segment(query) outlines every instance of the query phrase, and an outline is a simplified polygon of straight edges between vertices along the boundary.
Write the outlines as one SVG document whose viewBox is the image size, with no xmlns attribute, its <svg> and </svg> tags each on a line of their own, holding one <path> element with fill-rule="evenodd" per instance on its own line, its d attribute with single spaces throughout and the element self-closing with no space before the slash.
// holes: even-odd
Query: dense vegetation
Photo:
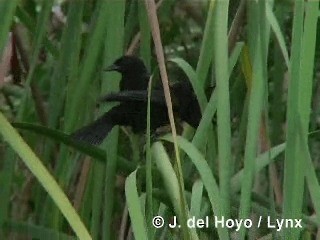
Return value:
<svg viewBox="0 0 320 240">
<path fill-rule="evenodd" d="M 72 1 L 2 0 L 0 4 L 0 185 L 0 239 L 11 239 L 163 239 L 320 239 L 320 198 L 319 173 L 320 153 L 319 122 L 320 116 L 319 45 L 316 37 L 320 32 L 318 26 L 319 2 L 315 0 L 257 1 L 228 1 L 158 0 L 155 7 L 153 0 L 76 0 Z M 110 109 L 113 104 L 97 104 L 99 97 L 113 91 L 118 91 L 120 74 L 102 71 L 123 53 L 141 56 L 153 77 L 153 84 L 161 85 L 182 80 L 191 81 L 202 110 L 202 119 L 197 130 L 175 120 L 178 129 L 168 128 L 167 133 L 156 137 L 148 133 L 136 136 L 127 128 L 114 128 L 104 143 L 98 147 L 81 144 L 70 139 L 68 134 Z M 198 219 L 207 220 L 206 215 L 210 221 L 209 226 L 189 228 Z M 165 225 L 156 229 L 153 225 L 162 222 L 154 216 L 162 216 Z M 287 219 L 278 232 L 276 220 Z M 168 223 L 175 224 L 175 215 L 181 227 L 171 228 Z M 228 221 L 228 227 L 218 222 L 223 218 Z"/>
</svg>

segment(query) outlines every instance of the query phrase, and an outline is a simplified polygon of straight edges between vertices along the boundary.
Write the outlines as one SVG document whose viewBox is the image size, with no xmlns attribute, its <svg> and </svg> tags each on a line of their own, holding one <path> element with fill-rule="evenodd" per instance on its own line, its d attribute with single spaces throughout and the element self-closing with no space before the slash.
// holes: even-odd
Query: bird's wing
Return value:
<svg viewBox="0 0 320 240">
<path fill-rule="evenodd" d="M 148 92 L 144 90 L 125 90 L 127 91 L 123 91 L 116 93 L 111 93 L 99 99 L 102 102 L 147 102 L 148 98 Z M 151 101 L 152 103 L 165 104 L 165 100 L 164 96 L 163 91 L 159 90 L 153 90 L 151 94 Z"/>
</svg>

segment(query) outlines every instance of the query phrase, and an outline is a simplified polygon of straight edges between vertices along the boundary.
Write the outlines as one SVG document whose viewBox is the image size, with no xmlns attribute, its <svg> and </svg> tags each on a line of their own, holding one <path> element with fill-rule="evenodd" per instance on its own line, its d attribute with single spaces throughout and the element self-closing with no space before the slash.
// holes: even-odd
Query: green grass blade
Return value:
<svg viewBox="0 0 320 240">
<path fill-rule="evenodd" d="M 78 237 L 84 239 L 91 239 L 90 235 L 86 229 L 78 215 L 66 196 L 61 189 L 55 180 L 41 162 L 38 158 L 11 125 L 7 121 L 0 113 L 0 131 L 4 138 L 19 156 L 49 194 L 52 198 L 61 211 L 75 232 Z"/>
<path fill-rule="evenodd" d="M 205 107 L 207 102 L 203 89 L 203 88 L 198 80 L 197 74 L 196 73 L 193 69 L 184 59 L 180 58 L 172 58 L 168 61 L 175 63 L 178 67 L 182 69 L 187 76 L 191 83 L 198 100 L 201 108 L 203 111 Z"/>
<path fill-rule="evenodd" d="M 113 218 L 114 210 L 114 204 L 116 200 L 115 188 L 116 178 L 116 172 L 118 148 L 118 142 L 119 128 L 115 127 L 111 132 L 103 145 L 105 147 L 108 160 L 105 171 L 105 177 L 106 175 L 104 193 L 106 197 L 103 208 L 103 214 L 102 239 L 106 240 L 114 237 L 114 233 L 112 225 L 114 217 Z M 102 1 L 102 5 L 105 5 L 109 8 L 105 17 L 107 20 L 106 26 L 107 30 L 105 42 L 104 65 L 107 66 L 111 65 L 117 58 L 123 54 L 124 38 L 124 30 L 125 8 L 125 1 L 110 1 L 108 2 Z M 113 73 L 112 74 L 104 73 L 101 89 L 101 95 L 106 93 L 106 92 L 118 90 L 118 81 L 114 81 L 119 79 L 119 74 Z M 110 106 L 102 107 L 99 114 L 108 110 L 109 110 Z"/>
<path fill-rule="evenodd" d="M 206 144 L 206 140 L 208 137 L 208 132 L 209 132 L 212 125 L 212 120 L 217 108 L 217 96 L 216 91 L 215 89 L 212 93 L 208 103 L 202 116 L 201 120 L 194 136 L 192 142 L 196 147 L 200 149 L 200 147 L 205 145 Z"/>
<path fill-rule="evenodd" d="M 37 30 L 36 22 L 25 10 L 25 9 L 20 6 L 17 7 L 16 16 L 32 34 L 36 34 Z M 52 56 L 57 57 L 58 55 L 58 50 L 54 44 L 49 40 L 47 36 L 44 36 L 44 47 L 49 51 Z"/>
<path fill-rule="evenodd" d="M 7 42 L 8 38 L 8 32 L 9 32 L 12 21 L 16 7 L 18 3 L 18 0 L 7 1 L 3 0 L 1 1 L 0 2 L 0 12 L 1 16 L 0 23 L 1 27 L 0 36 L 0 56 L 2 56 L 2 53 L 5 46 Z"/>
<path fill-rule="evenodd" d="M 277 159 L 277 155 L 278 157 L 285 149 L 285 145 L 284 143 L 274 147 L 268 151 L 258 156 L 255 160 L 255 174 L 256 174 L 271 163 Z M 240 171 L 235 174 L 232 178 L 231 183 L 232 189 L 232 193 L 238 192 L 239 191 L 241 187 L 241 183 L 243 182 L 244 174 L 244 169 L 241 169 Z"/>
<path fill-rule="evenodd" d="M 222 204 L 222 200 L 220 191 L 216 181 L 208 164 L 201 154 L 192 144 L 182 137 L 178 137 L 177 140 L 178 146 L 188 155 L 198 171 L 201 177 L 202 182 L 206 189 L 211 204 L 212 210 L 217 217 L 220 218 L 223 216 L 226 216 L 225 210 Z M 220 239 L 229 239 L 228 229 L 220 227 L 217 229 Z M 172 142 L 173 140 L 171 136 L 165 136 L 161 139 Z"/>
<path fill-rule="evenodd" d="M 190 214 L 191 216 L 195 216 L 196 218 L 200 218 L 200 214 L 201 210 L 203 193 L 203 185 L 202 181 L 198 180 L 194 183 L 192 190 L 192 193 L 190 207 Z"/>
<path fill-rule="evenodd" d="M 301 218 L 302 212 L 304 181 L 304 174 L 302 170 L 304 165 L 303 157 L 300 150 L 298 138 L 298 128 L 296 119 L 299 112 L 306 112 L 301 108 L 309 108 L 310 105 L 305 105 L 309 99 L 300 99 L 301 95 L 300 87 L 304 84 L 308 84 L 311 79 L 303 79 L 301 75 L 301 70 L 303 51 L 302 47 L 304 34 L 303 30 L 304 14 L 305 6 L 304 1 L 295 1 L 293 25 L 292 42 L 290 64 L 290 82 L 288 91 L 287 122 L 287 143 L 284 167 L 284 182 L 283 186 L 284 190 L 283 213 L 282 217 L 292 219 L 297 218 Z M 299 239 L 300 229 L 291 228 L 283 229 L 283 237 L 287 239 Z M 306 123 L 302 113 L 304 131 L 306 131 L 305 125 Z"/>
<path fill-rule="evenodd" d="M 319 15 L 319 2 L 315 1 L 308 1 L 305 6 L 305 16 L 303 37 L 302 41 L 301 66 L 301 84 L 299 84 L 299 95 L 300 93 L 299 102 L 299 111 L 301 115 L 304 132 L 306 136 L 308 133 L 308 129 L 311 111 L 311 100 L 313 92 L 313 81 L 315 56 L 316 45 L 317 31 L 317 26 Z"/>
<path fill-rule="evenodd" d="M 182 220 L 184 219 L 182 215 L 182 211 L 186 211 L 184 212 L 187 213 L 187 216 L 190 216 L 187 209 L 182 209 L 184 208 L 180 205 L 181 199 L 178 179 L 174 170 L 170 162 L 170 160 L 161 142 L 156 142 L 151 146 L 153 158 L 162 177 L 164 184 L 169 196 L 178 220 L 181 224 L 181 228 L 183 228 Z M 198 239 L 197 233 L 196 233 L 195 229 L 184 229 L 184 231 L 190 231 L 192 239 Z"/>
<path fill-rule="evenodd" d="M 105 151 L 98 147 L 78 142 L 71 139 L 69 135 L 57 130 L 48 128 L 40 125 L 28 123 L 11 123 L 16 128 L 29 131 L 49 138 L 54 141 L 61 143 L 74 148 L 82 153 L 86 154 L 100 161 L 104 164 L 106 163 L 106 156 Z M 127 173 L 132 172 L 135 168 L 135 164 L 132 163 L 121 158 L 119 158 L 118 162 L 118 166 L 120 170 Z"/>
<path fill-rule="evenodd" d="M 77 71 L 79 61 L 78 57 L 80 50 L 82 21 L 84 2 L 83 0 L 70 3 L 69 9 L 67 17 L 67 23 L 62 34 L 60 54 L 52 76 L 51 82 L 49 102 L 50 114 L 48 125 L 50 127 L 57 127 L 58 125 L 59 117 L 62 111 L 64 105 L 65 99 L 65 92 L 68 78 L 70 78 L 74 75 L 73 71 Z"/>
<path fill-rule="evenodd" d="M 234 49 L 231 54 L 229 60 L 229 66 L 228 70 L 230 76 L 233 70 L 234 70 L 235 66 L 239 59 L 244 46 L 244 42 L 237 42 L 234 48 Z"/>
<path fill-rule="evenodd" d="M 216 2 L 215 0 L 211 1 L 210 2 L 205 28 L 203 36 L 203 40 L 201 46 L 199 59 L 197 65 L 196 71 L 198 79 L 201 85 L 204 86 L 205 84 L 206 78 L 212 61 L 214 48 L 213 35 L 217 34 L 214 30 L 214 25 L 215 21 L 214 16 L 214 9 Z"/>
<path fill-rule="evenodd" d="M 228 59 L 228 34 L 227 29 L 229 0 L 225 1 L 217 1 L 216 5 L 215 20 L 214 48 L 215 54 L 214 52 L 215 71 L 217 95 L 217 121 L 218 145 L 219 167 L 220 190 L 222 199 L 222 204 L 224 209 L 225 217 L 230 218 L 230 181 L 232 165 L 231 158 L 231 137 L 230 114 L 229 78 Z"/>
<path fill-rule="evenodd" d="M 126 198 L 129 214 L 130 214 L 131 222 L 135 239 L 148 239 L 147 230 L 145 224 L 145 220 L 141 207 L 137 189 L 136 176 L 137 170 L 136 170 L 130 174 L 126 180 L 125 186 L 125 190 Z"/>
<path fill-rule="evenodd" d="M 287 67 L 289 70 L 290 65 L 289 60 L 289 55 L 287 50 L 286 47 L 284 36 L 282 33 L 280 26 L 272 10 L 270 5 L 267 0 L 266 5 L 266 16 L 269 22 L 272 29 L 275 34 L 281 50 Z"/>
<path fill-rule="evenodd" d="M 147 13 L 143 1 L 138 1 L 138 13 L 140 29 L 141 34 L 140 47 L 140 55 L 144 61 L 148 70 L 150 71 L 151 67 L 151 34 Z"/>
<path fill-rule="evenodd" d="M 37 31 L 35 32 L 35 36 L 33 46 L 33 50 L 32 57 L 30 60 L 30 66 L 28 74 L 26 81 L 27 84 L 30 84 L 33 78 L 34 71 L 36 67 L 38 61 L 39 55 L 43 41 L 45 37 L 46 31 L 46 27 L 49 21 L 50 17 L 51 10 L 54 2 L 53 0 L 49 0 L 45 1 L 41 1 L 41 11 L 38 17 L 36 27 Z M 23 109 L 23 107 L 21 111 L 25 111 Z"/>
<path fill-rule="evenodd" d="M 301 118 L 301 116 L 300 116 L 297 122 L 298 122 L 299 128 L 299 140 L 301 144 L 301 150 L 305 160 L 306 160 L 306 164 L 304 170 L 304 172 L 307 184 L 313 204 L 314 207 L 316 211 L 316 217 L 319 224 L 320 222 L 320 201 L 319 203 L 320 195 L 320 186 L 317 177 L 316 171 L 313 165 L 312 159 L 308 148 L 308 136 L 304 135 Z"/>
<path fill-rule="evenodd" d="M 263 103 L 265 91 L 264 86 L 265 86 L 264 71 L 264 51 L 265 46 L 262 45 L 264 34 L 257 18 L 255 23 L 252 27 L 252 31 L 257 34 L 254 40 L 250 43 L 249 50 L 254 49 L 254 52 L 249 52 L 254 56 L 252 62 L 253 67 L 252 72 L 252 79 L 249 102 L 248 115 L 248 125 L 247 130 L 244 163 L 244 176 L 241 188 L 241 195 L 239 215 L 239 219 L 245 219 L 249 218 L 251 203 L 251 194 L 256 166 L 255 165 L 255 161 L 258 148 L 259 133 Z M 258 3 L 250 2 L 251 12 L 252 12 L 251 17 L 257 16 L 258 13 L 263 13 L 263 8 Z M 240 239 L 245 239 L 246 228 L 240 228 Z"/>
<path fill-rule="evenodd" d="M 78 109 L 82 109 L 83 103 L 83 98 L 87 97 L 88 90 L 92 80 L 92 77 L 96 68 L 97 61 L 103 45 L 103 41 L 105 37 L 108 18 L 105 16 L 108 16 L 109 6 L 108 4 L 97 4 L 97 15 L 93 24 L 93 29 L 88 40 L 86 50 L 83 61 L 79 69 L 79 78 L 77 81 L 73 81 L 68 88 L 70 89 L 69 94 L 72 95 L 68 97 L 68 102 L 66 103 L 65 120 L 65 124 L 64 129 L 68 132 L 74 129 L 77 125 L 79 118 L 79 113 Z M 77 113 L 76 115 L 75 110 Z"/>
<path fill-rule="evenodd" d="M 153 212 L 154 207 L 152 191 L 153 189 L 152 165 L 151 150 L 151 142 L 150 127 L 151 125 L 150 120 L 150 116 L 151 106 L 150 102 L 152 91 L 152 76 L 149 81 L 148 88 L 148 95 L 147 116 L 147 131 L 146 135 L 147 139 L 146 148 L 146 212 L 146 216 L 148 231 L 148 235 L 149 239 L 153 239 L 154 237 L 154 228 L 152 225 L 152 219 L 154 215 Z"/>
</svg>

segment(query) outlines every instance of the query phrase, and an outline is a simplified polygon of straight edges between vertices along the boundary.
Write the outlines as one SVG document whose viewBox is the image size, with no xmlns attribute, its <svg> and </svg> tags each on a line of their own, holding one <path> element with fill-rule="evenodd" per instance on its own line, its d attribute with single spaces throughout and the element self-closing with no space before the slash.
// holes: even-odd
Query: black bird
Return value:
<svg viewBox="0 0 320 240">
<path fill-rule="evenodd" d="M 71 134 L 74 139 L 95 145 L 99 145 L 104 139 L 112 129 L 115 125 L 124 126 L 131 126 L 133 133 L 138 133 L 142 132 L 146 129 L 147 121 L 147 102 L 130 102 L 125 102 L 113 108 L 109 111 L 105 113 L 95 121 Z M 150 128 L 153 131 L 162 126 L 166 125 L 169 121 L 168 116 L 166 112 L 167 110 L 165 105 L 161 105 L 153 104 L 150 111 L 151 118 L 150 122 L 151 124 Z"/>
<path fill-rule="evenodd" d="M 74 139 L 96 145 L 100 144 L 114 126 L 130 126 L 134 133 L 142 132 L 146 129 L 147 115 L 147 99 L 148 93 L 147 91 L 149 78 L 150 76 L 144 64 L 139 58 L 131 56 L 123 56 L 115 61 L 110 67 L 106 68 L 107 71 L 116 71 L 122 74 L 122 78 L 120 81 L 120 93 L 110 93 L 101 100 L 109 102 L 114 101 L 120 102 L 119 106 L 114 107 L 109 111 L 90 124 L 78 130 L 71 134 Z M 171 89 L 173 97 L 173 101 L 174 111 L 180 119 L 188 123 L 196 129 L 201 119 L 201 113 L 199 105 L 190 83 L 186 81 L 172 85 Z M 168 114 L 163 91 L 162 89 L 152 90 L 150 120 L 151 130 L 153 133 L 156 129 L 169 123 Z"/>
<path fill-rule="evenodd" d="M 147 69 L 146 69 L 145 65 L 142 60 L 136 57 L 132 56 L 127 56 L 125 55 L 116 60 L 113 64 L 105 69 L 105 71 L 116 71 L 122 74 L 122 77 L 120 81 L 119 86 L 120 91 L 127 90 L 147 90 L 150 76 Z"/>
<path fill-rule="evenodd" d="M 187 81 L 183 81 L 174 84 L 170 86 L 172 100 L 173 104 L 173 111 L 182 121 L 186 122 L 193 127 L 197 128 L 201 119 L 201 112 L 199 104 L 197 99 L 193 91 L 191 84 Z M 144 90 L 127 90 L 116 93 L 111 93 L 101 98 L 101 101 L 110 102 L 129 102 L 138 104 L 142 102 L 147 103 L 148 97 L 148 92 Z M 162 89 L 156 89 L 152 91 L 150 102 L 151 102 L 151 108 L 155 105 L 162 106 L 166 106 L 165 98 L 164 93 Z"/>
<path fill-rule="evenodd" d="M 126 126 L 131 126 L 134 133 L 142 132 L 146 127 L 147 102 L 126 101 L 114 107 L 90 124 L 75 131 L 71 136 L 74 139 L 96 145 L 101 143 L 115 125 Z M 121 73 L 122 77 L 119 85 L 120 91 L 127 90 L 142 90 L 146 91 L 148 87 L 148 82 L 150 76 L 142 60 L 133 56 L 123 56 L 118 59 L 110 66 L 105 69 L 107 71 L 116 71 Z M 156 118 L 151 120 L 151 129 L 155 129 L 166 124 L 168 122 L 168 118 L 167 114 L 162 114 Z M 155 116 L 157 112 L 165 113 L 166 108 L 161 104 L 154 104 L 151 115 Z"/>
</svg>

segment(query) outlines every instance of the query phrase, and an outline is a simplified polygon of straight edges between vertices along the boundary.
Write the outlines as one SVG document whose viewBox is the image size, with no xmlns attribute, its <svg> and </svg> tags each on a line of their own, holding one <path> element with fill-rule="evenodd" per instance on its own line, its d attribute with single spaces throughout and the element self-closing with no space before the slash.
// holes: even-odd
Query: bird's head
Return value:
<svg viewBox="0 0 320 240">
<path fill-rule="evenodd" d="M 138 58 L 139 57 L 125 55 L 119 58 L 110 66 L 105 69 L 105 71 L 116 71 L 122 74 L 134 73 L 138 73 L 142 74 L 147 73 L 147 70 L 142 60 Z"/>
</svg>

